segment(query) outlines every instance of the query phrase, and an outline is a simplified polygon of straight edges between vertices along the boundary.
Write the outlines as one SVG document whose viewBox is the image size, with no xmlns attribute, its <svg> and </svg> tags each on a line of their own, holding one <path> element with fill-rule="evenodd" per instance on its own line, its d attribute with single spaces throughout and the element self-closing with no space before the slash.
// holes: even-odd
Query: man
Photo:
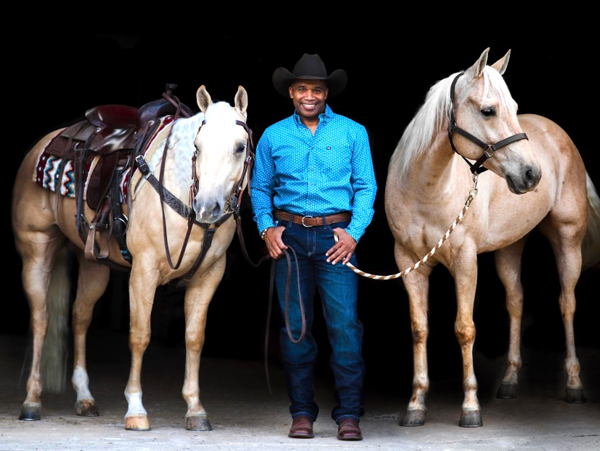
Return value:
<svg viewBox="0 0 600 451">
<path fill-rule="evenodd" d="M 338 438 L 342 440 L 362 440 L 359 421 L 363 411 L 364 362 L 362 356 L 362 325 L 357 317 L 357 275 L 345 265 L 348 261 L 356 266 L 355 247 L 373 217 L 376 185 L 367 132 L 363 126 L 331 110 L 325 100 L 340 93 L 347 84 L 346 72 L 339 69 L 328 75 L 324 63 L 318 55 L 305 54 L 296 64 L 292 72 L 280 67 L 273 73 L 273 84 L 279 93 L 292 99 L 295 110 L 293 115 L 267 128 L 258 143 L 251 189 L 251 198 L 258 228 L 272 258 L 276 259 L 275 284 L 282 312 L 289 319 L 290 333 L 282 326 L 280 341 L 291 414 L 294 419 L 288 436 L 296 438 L 313 438 L 313 423 L 319 414 L 313 391 L 313 372 L 318 348 L 311 333 L 315 287 L 319 289 L 329 339 L 332 349 L 331 363 L 336 385 L 335 397 L 337 404 L 331 413 L 338 426 Z M 288 258 L 279 258 L 288 252 L 294 282 L 287 284 Z M 299 272 L 303 312 L 300 306 L 295 271 Z M 300 342 L 303 313 L 306 319 L 306 334 Z M 286 303 L 286 290 L 290 298 Z"/>
</svg>

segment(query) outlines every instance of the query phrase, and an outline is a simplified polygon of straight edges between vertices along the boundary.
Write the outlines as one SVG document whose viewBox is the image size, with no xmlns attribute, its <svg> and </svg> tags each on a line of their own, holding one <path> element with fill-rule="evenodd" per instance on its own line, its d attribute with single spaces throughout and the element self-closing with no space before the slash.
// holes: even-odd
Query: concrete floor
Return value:
<svg viewBox="0 0 600 451">
<path fill-rule="evenodd" d="M 149 413 L 152 430 L 147 432 L 125 431 L 123 417 L 127 407 L 123 393 L 128 373 L 129 359 L 126 334 L 95 330 L 90 337 L 90 364 L 91 388 L 102 414 L 96 418 L 85 418 L 74 415 L 74 393 L 69 386 L 63 395 L 44 395 L 43 420 L 36 422 L 24 422 L 17 419 L 25 393 L 21 370 L 28 338 L 20 335 L 0 335 L 0 450 L 158 450 L 163 451 L 197 449 L 233 450 L 474 450 L 562 450 L 600 450 L 600 357 L 596 349 L 579 349 L 579 355 L 587 398 L 586 404 L 568 404 L 561 399 L 564 388 L 560 362 L 555 354 L 524 356 L 520 396 L 513 400 L 496 400 L 494 395 L 504 358 L 490 359 L 478 356 L 476 360 L 484 427 L 472 429 L 459 428 L 458 423 L 461 402 L 460 381 L 438 379 L 432 381 L 425 426 L 415 428 L 399 427 L 398 422 L 409 398 L 385 385 L 372 382 L 367 389 L 366 414 L 361 421 L 364 438 L 362 442 L 342 442 L 336 439 L 337 428 L 328 415 L 333 404 L 330 380 L 325 375 L 317 380 L 316 391 L 321 414 L 315 425 L 315 438 L 310 440 L 291 439 L 286 436 L 291 422 L 280 368 L 276 362 L 270 362 L 271 395 L 267 387 L 263 361 L 204 358 L 201 371 L 202 402 L 210 415 L 213 430 L 209 432 L 191 432 L 184 429 L 185 404 L 180 394 L 183 377 L 184 355 L 180 347 L 167 347 L 159 341 L 152 343 L 145 357 L 143 380 L 145 406 Z"/>
</svg>

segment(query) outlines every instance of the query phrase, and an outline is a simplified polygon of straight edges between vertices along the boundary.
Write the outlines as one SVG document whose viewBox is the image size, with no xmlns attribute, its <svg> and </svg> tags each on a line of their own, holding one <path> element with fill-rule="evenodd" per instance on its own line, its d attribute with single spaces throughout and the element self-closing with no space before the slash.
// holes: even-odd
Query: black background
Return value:
<svg viewBox="0 0 600 451">
<path fill-rule="evenodd" d="M 138 107 L 161 96 L 166 83 L 178 83 L 177 96 L 196 111 L 195 92 L 204 83 L 214 100 L 232 101 L 239 84 L 249 93 L 249 123 L 257 140 L 268 125 L 292 113 L 292 103 L 275 93 L 270 76 L 279 65 L 291 69 L 302 53 L 319 53 L 330 71 L 343 67 L 350 79 L 346 91 L 329 102 L 333 109 L 365 125 L 369 131 L 378 185 L 375 218 L 356 249 L 362 270 L 384 275 L 398 271 L 393 258 L 393 240 L 384 215 L 383 200 L 388 161 L 402 132 L 435 82 L 474 63 L 485 48 L 490 47 L 490 64 L 512 49 L 512 55 L 505 78 L 521 112 L 548 116 L 564 128 L 577 145 L 595 185 L 600 187 L 597 141 L 597 98 L 594 41 L 586 26 L 557 18 L 530 20 L 518 15 L 514 29 L 507 28 L 507 17 L 470 20 L 456 13 L 433 22 L 428 15 L 394 15 L 384 10 L 348 21 L 316 10 L 255 21 L 232 10 L 225 18 L 199 14 L 191 21 L 184 9 L 153 13 L 152 27 L 136 20 L 122 24 L 110 19 L 101 26 L 87 26 L 86 17 L 39 26 L 26 22 L 5 38 L 5 75 L 4 134 L 9 143 L 4 146 L 5 169 L 3 178 L 7 203 L 18 164 L 27 149 L 45 133 L 79 118 L 88 108 L 102 104 L 125 104 Z M 229 251 L 228 271 L 211 304 L 204 355 L 217 358 L 262 359 L 268 291 L 268 264 L 256 270 L 245 262 L 236 238 Z M 365 354 L 369 385 L 388 391 L 409 390 L 412 373 L 411 335 L 406 294 L 400 281 L 382 282 L 360 279 L 360 315 L 365 327 Z M 558 303 L 558 281 L 552 253 L 544 238 L 534 233 L 524 255 L 525 309 L 523 347 L 560 356 L 564 351 L 564 335 Z M 439 266 L 431 277 L 430 310 L 430 374 L 461 375 L 461 356 L 453 331 L 456 308 L 453 282 L 447 271 Z M 508 326 L 503 289 L 494 271 L 492 254 L 481 255 L 475 314 L 477 329 L 476 351 L 491 360 L 507 352 Z M 0 333 L 27 334 L 29 311 L 20 286 L 20 260 L 8 235 L 4 287 L 10 295 L 3 298 Z M 584 273 L 577 290 L 578 304 L 575 327 L 578 346 L 599 350 L 597 270 Z M 119 274 L 96 306 L 94 327 L 125 334 L 127 329 L 126 280 Z M 181 292 L 168 288 L 160 290 L 161 310 L 171 312 L 156 319 L 153 340 L 162 340 L 171 346 L 183 346 Z M 245 238 L 251 255 L 256 259 L 262 251 L 247 197 L 243 209 Z M 328 356 L 322 321 L 318 316 L 316 327 L 322 350 L 320 358 L 325 373 Z M 273 341 L 270 353 L 276 358 L 278 346 Z M 120 306 L 124 313 L 114 318 Z"/>
</svg>

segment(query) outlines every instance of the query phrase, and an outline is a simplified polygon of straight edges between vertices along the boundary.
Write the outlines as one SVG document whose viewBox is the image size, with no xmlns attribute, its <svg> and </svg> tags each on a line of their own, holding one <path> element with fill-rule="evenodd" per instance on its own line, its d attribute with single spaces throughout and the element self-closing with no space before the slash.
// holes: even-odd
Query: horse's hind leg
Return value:
<svg viewBox="0 0 600 451">
<path fill-rule="evenodd" d="M 507 247 L 496 251 L 494 256 L 498 275 L 504 286 L 506 294 L 506 306 L 510 321 L 510 333 L 507 369 L 496 396 L 501 399 L 507 399 L 516 398 L 518 391 L 518 373 L 522 364 L 520 349 L 521 325 L 523 306 L 523 288 L 521 282 L 521 261 L 526 237 Z"/>
<path fill-rule="evenodd" d="M 185 305 L 186 331 L 186 363 L 185 378 L 182 393 L 183 397 L 187 404 L 188 408 L 186 415 L 186 429 L 203 431 L 212 430 L 208 415 L 200 401 L 199 376 L 200 358 L 205 336 L 205 329 L 209 304 L 223 276 L 225 265 L 225 255 L 219 260 L 213 266 L 200 276 L 194 278 L 186 288 Z"/>
<path fill-rule="evenodd" d="M 549 240 L 555 255 L 561 289 L 559 299 L 560 307 L 565 331 L 566 347 L 566 355 L 565 366 L 567 374 L 566 402 L 581 403 L 585 401 L 583 386 L 579 377 L 580 367 L 576 354 L 573 321 L 576 307 L 575 288 L 580 276 L 582 264 L 581 244 L 585 230 L 585 221 L 583 227 L 577 227 L 572 224 L 564 225 L 551 230 L 548 221 L 543 224 L 542 231 Z"/>
<path fill-rule="evenodd" d="M 110 270 L 107 266 L 87 261 L 81 251 L 78 256 L 79 260 L 79 272 L 77 294 L 73 305 L 72 322 L 74 341 L 74 356 L 72 384 L 77 394 L 76 406 L 76 414 L 82 416 L 99 416 L 95 401 L 89 389 L 89 380 L 86 363 L 86 337 L 92 318 L 94 306 L 106 289 L 110 275 Z"/>
<path fill-rule="evenodd" d="M 48 327 L 50 307 L 46 303 L 68 305 L 69 299 L 69 293 L 64 291 L 56 293 L 51 299 L 47 299 L 47 294 L 52 283 L 60 282 L 51 276 L 56 273 L 55 263 L 62 264 L 56 258 L 59 248 L 64 245 L 64 241 L 58 237 L 58 233 L 24 233 L 15 227 L 16 244 L 23 261 L 22 276 L 23 286 L 30 306 L 32 338 L 32 353 L 31 368 L 26 387 L 27 395 L 22 407 L 19 419 L 24 420 L 41 420 L 41 406 L 42 378 L 41 374 L 42 350 Z M 60 284 L 63 288 L 69 284 Z M 64 343 L 57 343 L 61 347 Z"/>
</svg>

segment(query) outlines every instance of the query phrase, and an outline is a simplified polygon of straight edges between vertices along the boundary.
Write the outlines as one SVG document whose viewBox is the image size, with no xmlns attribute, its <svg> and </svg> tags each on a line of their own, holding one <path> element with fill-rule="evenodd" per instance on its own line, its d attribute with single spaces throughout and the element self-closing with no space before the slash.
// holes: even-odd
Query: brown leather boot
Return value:
<svg viewBox="0 0 600 451">
<path fill-rule="evenodd" d="M 314 438 L 313 429 L 313 420 L 309 417 L 305 415 L 297 415 L 293 420 L 288 436 L 294 438 Z"/>
<path fill-rule="evenodd" d="M 353 418 L 344 418 L 338 422 L 338 434 L 337 438 L 341 440 L 362 440 L 362 434 L 359 425 L 358 421 Z"/>
</svg>

